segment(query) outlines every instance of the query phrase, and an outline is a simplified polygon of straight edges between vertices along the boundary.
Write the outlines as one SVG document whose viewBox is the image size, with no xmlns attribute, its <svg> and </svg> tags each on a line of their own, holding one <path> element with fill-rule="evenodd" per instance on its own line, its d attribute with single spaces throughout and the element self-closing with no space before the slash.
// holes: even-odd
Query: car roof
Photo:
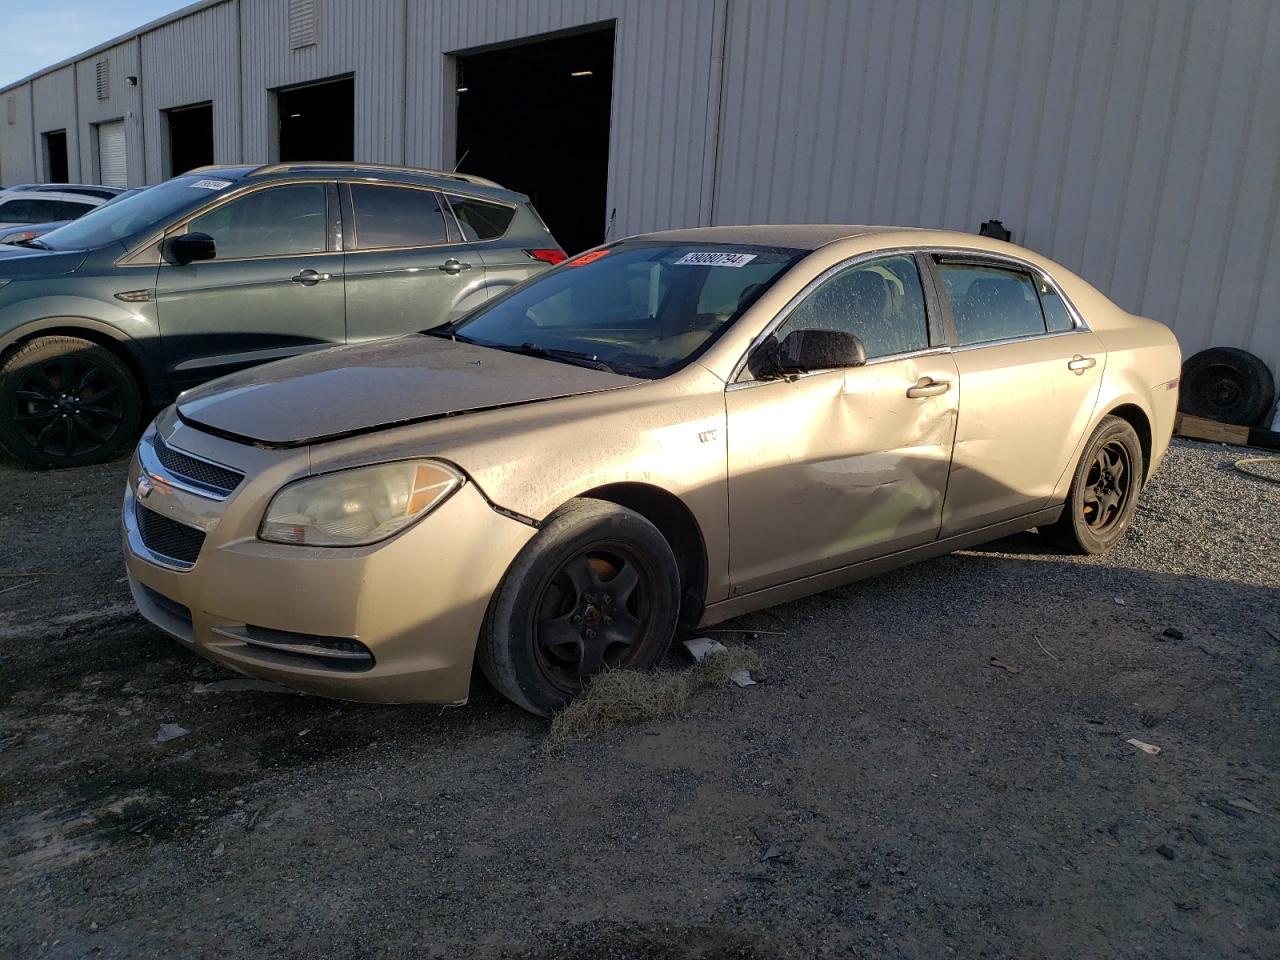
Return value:
<svg viewBox="0 0 1280 960">
<path fill-rule="evenodd" d="M 249 180 L 290 177 L 300 174 L 318 174 L 336 179 L 414 183 L 431 186 L 444 190 L 460 190 L 479 195 L 491 195 L 505 199 L 523 201 L 528 199 L 525 195 L 508 189 L 493 181 L 475 175 L 374 163 L 327 161 L 296 161 L 292 162 L 253 166 L 211 165 L 188 171 L 182 175 L 208 174 L 235 180 Z"/>
<path fill-rule="evenodd" d="M 911 228 L 848 224 L 760 224 L 756 225 L 730 225 L 673 229 L 642 234 L 629 239 L 675 242 L 738 244 L 785 247 L 797 249 L 812 250 L 841 239 L 875 233 L 892 232 Z"/>
<path fill-rule="evenodd" d="M 25 191 L 0 191 L 0 199 L 11 199 L 19 196 L 24 199 L 55 200 L 61 200 L 80 203 L 93 206 L 101 205 L 106 202 L 106 198 L 95 196 L 91 194 L 53 190 Z"/>
</svg>

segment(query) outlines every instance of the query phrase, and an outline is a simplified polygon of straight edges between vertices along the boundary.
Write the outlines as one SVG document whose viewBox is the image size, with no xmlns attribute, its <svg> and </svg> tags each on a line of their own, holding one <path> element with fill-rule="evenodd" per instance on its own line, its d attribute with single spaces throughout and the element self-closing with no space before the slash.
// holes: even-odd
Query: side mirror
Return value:
<svg viewBox="0 0 1280 960">
<path fill-rule="evenodd" d="M 185 265 L 198 261 L 214 260 L 216 256 L 216 245 L 214 239 L 206 233 L 195 232 L 171 237 L 164 239 L 161 250 L 163 259 L 170 264 Z"/>
<path fill-rule="evenodd" d="M 819 329 L 792 330 L 780 343 L 772 336 L 759 346 L 748 359 L 748 369 L 756 379 L 769 379 L 817 370 L 847 368 L 865 365 L 866 359 L 864 343 L 855 335 L 844 331 Z"/>
</svg>

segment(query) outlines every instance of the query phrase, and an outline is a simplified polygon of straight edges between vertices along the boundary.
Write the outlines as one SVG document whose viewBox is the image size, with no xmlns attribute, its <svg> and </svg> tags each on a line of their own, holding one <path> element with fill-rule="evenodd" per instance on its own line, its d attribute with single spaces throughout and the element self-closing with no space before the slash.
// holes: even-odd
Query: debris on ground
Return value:
<svg viewBox="0 0 1280 960">
<path fill-rule="evenodd" d="M 752 648 L 738 646 L 730 648 L 717 644 L 721 649 L 709 653 L 690 670 L 642 672 L 623 670 L 606 670 L 593 678 L 587 691 L 552 719 L 550 738 L 552 746 L 571 740 L 583 739 L 616 727 L 680 716 L 693 693 L 702 688 L 719 687 L 738 682 L 737 677 L 761 666 L 761 658 Z"/>
<path fill-rule="evenodd" d="M 175 723 L 164 723 L 159 726 L 154 738 L 156 743 L 162 743 L 188 735 L 191 731 Z"/>
<path fill-rule="evenodd" d="M 237 692 L 261 692 L 282 693 L 296 695 L 303 695 L 301 691 L 270 681 L 246 678 L 234 678 L 196 685 L 195 692 L 199 694 Z"/>
<path fill-rule="evenodd" d="M 1021 668 L 1014 664 L 995 658 L 991 658 L 990 662 L 990 666 L 1004 670 L 1012 674 L 1016 674 L 1021 672 Z"/>
<path fill-rule="evenodd" d="M 1173 627 L 1169 627 L 1164 629 L 1161 635 L 1162 637 L 1179 641 L 1185 640 L 1185 634 L 1179 629 Z"/>
<path fill-rule="evenodd" d="M 1156 852 L 1165 859 L 1172 861 L 1175 857 L 1175 853 L 1173 849 L 1166 844 L 1161 844 L 1156 848 Z"/>
<path fill-rule="evenodd" d="M 684 646 L 697 663 L 702 664 L 712 655 L 719 655 L 730 652 L 728 648 L 718 641 L 710 638 L 696 638 L 682 642 Z M 729 678 L 739 687 L 754 686 L 756 682 L 751 676 L 748 668 L 738 668 Z"/>
<path fill-rule="evenodd" d="M 1241 798 L 1228 800 L 1229 805 L 1238 809 L 1244 810 L 1248 812 L 1259 814 L 1262 812 L 1257 806 L 1247 799 Z"/>
<path fill-rule="evenodd" d="M 1156 755 L 1161 753 L 1161 747 L 1141 741 L 1135 738 L 1128 738 L 1125 742 L 1150 755 Z"/>
<path fill-rule="evenodd" d="M 782 857 L 783 853 L 782 849 L 776 844 L 770 844 L 764 851 L 760 858 L 760 863 L 766 863 L 772 860 L 778 859 Z"/>
</svg>

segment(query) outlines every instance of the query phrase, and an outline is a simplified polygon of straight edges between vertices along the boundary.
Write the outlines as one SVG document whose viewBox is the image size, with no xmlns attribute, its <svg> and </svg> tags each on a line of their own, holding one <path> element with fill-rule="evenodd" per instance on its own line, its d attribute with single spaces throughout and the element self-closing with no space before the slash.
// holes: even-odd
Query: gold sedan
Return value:
<svg viewBox="0 0 1280 960">
<path fill-rule="evenodd" d="M 588 252 L 494 299 L 461 320 L 410 337 L 325 351 L 236 374 L 187 393 L 158 417 L 139 443 L 124 496 L 123 520 L 129 581 L 142 614 L 194 650 L 235 670 L 324 695 L 355 700 L 465 702 L 475 662 L 502 693 L 539 715 L 559 709 L 602 667 L 651 668 L 678 633 L 1031 527 L 1072 551 L 1104 552 L 1126 532 L 1143 486 L 1167 450 L 1177 402 L 1180 350 L 1165 325 L 1126 313 L 1077 276 L 1024 248 L 971 235 L 895 228 L 822 225 L 700 228 L 643 235 Z"/>
</svg>

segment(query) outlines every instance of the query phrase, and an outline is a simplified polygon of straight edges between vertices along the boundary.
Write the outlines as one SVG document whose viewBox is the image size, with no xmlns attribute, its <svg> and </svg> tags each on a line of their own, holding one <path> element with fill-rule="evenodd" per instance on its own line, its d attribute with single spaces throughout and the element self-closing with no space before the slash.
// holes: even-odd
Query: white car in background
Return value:
<svg viewBox="0 0 1280 960">
<path fill-rule="evenodd" d="M 76 219 L 112 199 L 122 191 L 115 188 L 94 185 L 50 184 L 52 185 L 26 186 L 0 191 L 0 230 L 58 221 L 65 222 Z"/>
</svg>

